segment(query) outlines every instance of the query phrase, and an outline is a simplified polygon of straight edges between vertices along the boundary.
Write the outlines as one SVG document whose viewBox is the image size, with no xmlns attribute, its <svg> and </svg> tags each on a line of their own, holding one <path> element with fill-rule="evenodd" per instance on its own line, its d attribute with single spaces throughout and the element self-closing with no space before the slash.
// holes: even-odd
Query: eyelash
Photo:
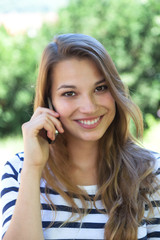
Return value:
<svg viewBox="0 0 160 240">
<path fill-rule="evenodd" d="M 97 92 L 97 90 L 98 90 L 98 92 L 103 92 L 106 91 L 108 89 L 108 86 L 107 85 L 102 85 L 97 87 L 97 86 L 95 90 Z M 99 90 L 98 89 L 99 89 Z"/>
<path fill-rule="evenodd" d="M 106 85 L 103 85 L 96 87 L 95 92 L 103 92 L 107 90 L 108 88 L 108 86 Z M 73 91 L 67 91 L 69 92 L 65 92 L 61 95 L 63 96 L 68 97 L 73 97 L 77 94 Z"/>
<path fill-rule="evenodd" d="M 76 93 L 72 91 L 70 91 L 63 93 L 62 96 L 68 97 L 72 97 L 76 95 Z"/>
</svg>

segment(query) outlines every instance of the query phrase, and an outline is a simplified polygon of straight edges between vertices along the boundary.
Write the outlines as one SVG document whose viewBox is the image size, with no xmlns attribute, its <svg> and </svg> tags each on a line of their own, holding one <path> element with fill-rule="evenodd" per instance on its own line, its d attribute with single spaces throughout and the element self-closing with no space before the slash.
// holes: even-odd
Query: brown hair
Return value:
<svg viewBox="0 0 160 240">
<path fill-rule="evenodd" d="M 105 239 L 116 240 L 114 239 L 125 240 L 137 240 L 137 235 L 138 227 L 144 215 L 144 201 L 151 209 L 151 202 L 149 201 L 148 194 L 154 191 L 153 185 L 156 181 L 153 173 L 154 160 L 150 153 L 138 145 L 135 139 L 130 132 L 130 120 L 132 119 L 135 125 L 137 137 L 143 136 L 143 122 L 141 113 L 138 107 L 132 102 L 127 89 L 122 82 L 111 58 L 103 46 L 95 39 L 89 36 L 81 34 L 65 34 L 55 37 L 54 41 L 49 44 L 44 51 L 40 65 L 35 100 L 35 109 L 39 106 L 48 107 L 47 101 L 47 97 L 51 95 L 50 90 L 53 82 L 54 85 L 54 68 L 58 62 L 70 58 L 88 58 L 95 62 L 98 68 L 103 74 L 106 80 L 111 93 L 116 103 L 116 115 L 113 121 L 100 141 L 98 163 L 97 167 L 98 177 L 98 191 L 95 197 L 95 201 L 100 195 L 102 201 L 109 216 L 109 219 L 105 226 Z M 43 176 L 50 187 L 62 195 L 63 198 L 71 204 L 73 210 L 76 210 L 80 215 L 80 211 L 71 196 L 76 195 L 81 201 L 87 213 L 87 208 L 85 199 L 90 197 L 78 187 L 71 182 L 70 178 L 67 174 L 70 164 L 65 135 L 59 134 L 54 144 L 50 146 L 50 156 L 43 172 Z M 53 209 L 55 209 L 54 204 L 45 193 Z M 66 194 L 60 184 L 66 188 L 69 194 Z"/>
</svg>

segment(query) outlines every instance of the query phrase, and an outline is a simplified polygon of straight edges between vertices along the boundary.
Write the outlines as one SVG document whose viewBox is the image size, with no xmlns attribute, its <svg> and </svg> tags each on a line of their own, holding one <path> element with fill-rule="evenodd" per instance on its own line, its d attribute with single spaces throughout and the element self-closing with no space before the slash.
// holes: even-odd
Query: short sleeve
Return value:
<svg viewBox="0 0 160 240">
<path fill-rule="evenodd" d="M 160 191 L 159 189 L 156 193 L 152 194 L 151 199 L 150 199 L 152 203 L 153 207 L 153 215 L 151 217 L 151 221 L 147 221 L 147 239 L 152 240 L 156 240 L 160 239 Z M 154 153 L 155 159 L 156 157 L 155 171 L 155 175 L 156 175 L 159 182 L 159 187 L 160 185 L 160 154 Z"/>
<path fill-rule="evenodd" d="M 2 174 L 1 185 L 1 199 L 2 219 L 2 238 L 7 230 L 10 223 L 10 221 L 12 217 L 16 201 L 19 189 L 20 182 L 19 181 L 19 176 L 22 168 L 23 160 L 23 153 L 15 155 L 15 156 L 12 160 L 7 162 L 4 167 Z"/>
</svg>

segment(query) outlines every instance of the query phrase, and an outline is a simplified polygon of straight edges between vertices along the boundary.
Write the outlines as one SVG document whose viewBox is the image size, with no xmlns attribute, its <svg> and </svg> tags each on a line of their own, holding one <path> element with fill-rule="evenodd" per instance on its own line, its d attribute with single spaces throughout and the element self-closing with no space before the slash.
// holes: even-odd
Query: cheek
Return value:
<svg viewBox="0 0 160 240">
<path fill-rule="evenodd" d="M 70 104 L 65 101 L 61 102 L 59 101 L 57 105 L 56 103 L 56 109 L 59 114 L 60 114 L 60 118 L 64 118 L 69 116 L 72 112 L 73 111 L 73 107 L 70 105 L 72 104 Z"/>
<path fill-rule="evenodd" d="M 115 101 L 110 92 L 106 93 L 106 95 L 102 96 L 100 100 L 102 105 L 105 107 L 106 107 L 113 110 L 114 112 L 116 110 L 116 106 Z"/>
</svg>

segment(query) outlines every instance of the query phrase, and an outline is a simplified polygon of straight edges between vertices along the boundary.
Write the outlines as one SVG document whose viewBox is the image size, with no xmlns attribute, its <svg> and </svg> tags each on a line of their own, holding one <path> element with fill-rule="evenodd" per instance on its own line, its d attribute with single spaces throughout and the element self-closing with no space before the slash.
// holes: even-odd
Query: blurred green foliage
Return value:
<svg viewBox="0 0 160 240">
<path fill-rule="evenodd" d="M 33 99 L 35 86 L 35 82 L 37 74 L 37 67 L 42 50 L 45 46 L 47 42 L 44 41 L 45 37 L 41 36 L 41 34 L 45 36 L 46 30 L 43 34 L 43 28 L 36 38 L 32 38 L 27 35 L 10 36 L 2 26 L 0 29 L 0 137 L 10 134 L 16 134 L 21 132 L 21 125 L 31 117 L 33 110 Z"/>
<path fill-rule="evenodd" d="M 152 0 L 83 0 L 70 0 L 68 6 L 59 10 L 59 21 L 54 25 L 44 25 L 34 38 L 27 35 L 18 35 L 14 37 L 9 36 L 3 27 L 0 30 L 0 134 L 2 136 L 20 131 L 21 124 L 29 119 L 32 113 L 32 109 L 35 83 L 37 74 L 37 66 L 39 62 L 40 56 L 46 44 L 51 41 L 54 35 L 58 34 L 71 32 L 88 34 L 98 39 L 106 48 L 114 61 L 122 79 L 129 87 L 133 99 L 139 106 L 143 112 L 146 130 L 149 126 L 147 118 L 149 112 L 157 123 L 158 120 L 157 111 L 160 107 L 160 14 L 160 1 Z"/>
</svg>

